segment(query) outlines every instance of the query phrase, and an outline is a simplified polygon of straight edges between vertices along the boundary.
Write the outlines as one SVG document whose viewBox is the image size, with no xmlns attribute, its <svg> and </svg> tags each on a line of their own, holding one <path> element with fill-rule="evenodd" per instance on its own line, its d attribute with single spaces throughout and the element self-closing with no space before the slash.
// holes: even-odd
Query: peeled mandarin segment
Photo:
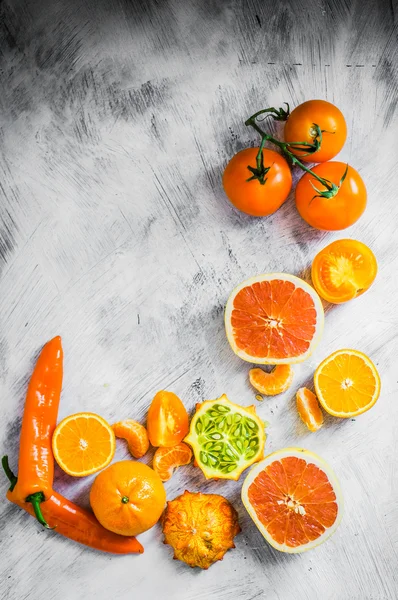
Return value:
<svg viewBox="0 0 398 600">
<path fill-rule="evenodd" d="M 300 417 L 309 430 L 313 432 L 317 431 L 323 424 L 323 416 L 317 399 L 314 393 L 307 388 L 303 387 L 297 391 L 296 398 L 297 409 Z"/>
<path fill-rule="evenodd" d="M 253 468 L 245 480 L 242 490 L 242 499 L 247 510 L 264 537 L 278 550 L 286 552 L 299 552 L 313 547 L 328 538 L 337 527 L 341 519 L 342 498 L 339 486 L 334 474 L 322 459 L 307 451 L 291 448 L 274 453 Z"/>
<path fill-rule="evenodd" d="M 157 449 L 154 455 L 153 462 L 153 469 L 160 477 L 162 481 L 167 481 L 172 477 L 174 470 L 180 466 L 186 465 L 190 463 L 192 459 L 192 452 L 189 446 L 182 442 L 171 448 L 166 448 L 162 447 Z"/>
<path fill-rule="evenodd" d="M 195 457 L 195 461 L 207 478 L 233 479 L 237 480 L 242 472 L 249 466 L 262 458 L 265 439 L 264 424 L 256 413 L 254 407 L 243 407 L 229 401 L 227 397 L 224 395 L 218 399 L 203 402 L 197 410 L 191 421 L 189 434 L 184 440 L 192 447 Z"/>
<path fill-rule="evenodd" d="M 314 382 L 318 398 L 325 410 L 335 416 L 346 418 L 356 416 L 370 409 L 378 399 L 380 392 L 380 379 L 376 367 L 368 357 L 359 351 L 342 349 L 336 352 L 327 358 L 320 364 L 315 373 Z"/>
<path fill-rule="evenodd" d="M 348 301 L 362 294 L 372 285 L 377 273 L 377 261 L 372 251 L 364 244 L 355 240 L 346 239 L 333 242 L 316 255 L 312 265 L 312 278 L 315 288 L 321 297 L 332 303 L 340 303 Z"/>
<path fill-rule="evenodd" d="M 96 472 L 106 467 L 113 458 L 115 451 L 115 435 L 109 424 L 101 417 L 92 413 L 77 413 L 66 418 L 58 424 L 53 434 L 52 445 L 55 459 L 62 470 L 73 476 L 85 476 Z"/>
<path fill-rule="evenodd" d="M 285 392 L 292 384 L 294 372 L 290 365 L 280 364 L 282 365 L 276 365 L 270 373 L 268 373 L 259 368 L 251 369 L 249 372 L 249 376 L 250 382 L 255 389 L 263 395 L 272 396 Z"/>
<path fill-rule="evenodd" d="M 117 438 L 122 438 L 127 441 L 130 453 L 135 458 L 140 458 L 144 456 L 148 450 L 149 446 L 149 440 L 147 432 L 144 426 L 134 420 L 126 419 L 126 420 L 113 424 L 112 428 Z"/>
<path fill-rule="evenodd" d="M 292 275 L 277 273 L 260 275 L 244 282 L 233 291 L 226 305 L 225 322 L 227 337 L 234 352 L 244 360 L 258 364 L 286 364 L 303 361 L 311 354 L 321 335 L 323 326 L 323 307 L 315 290 L 302 280 Z"/>
</svg>

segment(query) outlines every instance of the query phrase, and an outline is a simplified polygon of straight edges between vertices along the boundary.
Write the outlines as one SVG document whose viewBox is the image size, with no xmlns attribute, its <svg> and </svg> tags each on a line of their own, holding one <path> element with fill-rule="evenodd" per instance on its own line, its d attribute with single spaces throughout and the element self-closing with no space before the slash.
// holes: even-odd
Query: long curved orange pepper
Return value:
<svg viewBox="0 0 398 600">
<path fill-rule="evenodd" d="M 56 532 L 72 540 L 101 551 L 117 554 L 144 553 L 144 548 L 136 538 L 118 535 L 104 528 L 97 520 L 94 515 L 84 509 L 79 507 L 53 490 L 49 499 L 41 504 L 41 510 L 43 517 Z M 12 485 L 7 493 L 7 499 L 22 508 L 31 515 L 35 516 L 35 510 L 31 503 L 21 501 L 16 491 L 17 479 L 9 467 L 7 457 L 3 457 L 2 465 Z"/>
<path fill-rule="evenodd" d="M 48 342 L 42 349 L 29 382 L 26 399 L 21 431 L 18 473 L 18 481 L 13 492 L 18 501 L 31 503 L 36 517 L 43 526 L 48 526 L 41 513 L 40 504 L 50 499 L 53 493 L 54 459 L 51 444 L 52 436 L 56 425 L 63 378 L 63 353 L 61 341 L 61 337 L 57 336 Z"/>
</svg>

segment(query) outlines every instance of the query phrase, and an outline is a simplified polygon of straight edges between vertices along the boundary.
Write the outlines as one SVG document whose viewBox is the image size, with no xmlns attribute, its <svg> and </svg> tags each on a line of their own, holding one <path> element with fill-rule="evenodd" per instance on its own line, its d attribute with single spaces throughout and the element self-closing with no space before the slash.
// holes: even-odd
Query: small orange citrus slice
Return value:
<svg viewBox="0 0 398 600">
<path fill-rule="evenodd" d="M 249 378 L 250 382 L 255 389 L 263 395 L 272 396 L 280 394 L 286 391 L 292 384 L 294 372 L 290 365 L 281 364 L 275 366 L 272 371 L 268 373 L 259 368 L 254 368 L 249 371 Z"/>
<path fill-rule="evenodd" d="M 52 441 L 52 446 L 55 459 L 61 469 L 71 476 L 82 477 L 96 472 L 106 467 L 114 456 L 116 444 L 115 435 L 110 425 L 101 417 L 93 413 L 78 413 L 69 416 L 62 420 L 55 429 Z"/>
<path fill-rule="evenodd" d="M 192 459 L 192 452 L 189 446 L 182 442 L 173 447 L 159 447 L 154 454 L 152 468 L 160 477 L 162 481 L 168 481 L 172 476 L 174 471 L 177 467 L 189 464 Z"/>
<path fill-rule="evenodd" d="M 313 260 L 311 273 L 314 286 L 320 296 L 329 302 L 338 304 L 346 302 L 364 293 L 372 285 L 377 273 L 377 263 L 376 258 L 368 246 L 356 240 L 348 239 L 342 239 L 331 243 L 318 253 Z"/>
<path fill-rule="evenodd" d="M 318 399 L 325 410 L 331 415 L 343 418 L 347 418 L 359 415 L 368 410 L 374 405 L 380 394 L 381 384 L 378 372 L 372 361 L 364 354 L 356 350 L 348 349 L 343 349 L 337 351 L 325 359 L 316 370 L 314 377 L 315 388 Z"/>
<path fill-rule="evenodd" d="M 309 430 L 313 432 L 317 431 L 323 424 L 323 416 L 317 399 L 314 393 L 307 388 L 303 387 L 297 391 L 296 397 L 297 409 L 300 417 Z"/>
<path fill-rule="evenodd" d="M 137 422 L 131 419 L 126 419 L 126 420 L 113 424 L 112 428 L 117 438 L 122 438 L 127 441 L 129 450 L 131 454 L 134 458 L 140 458 L 144 456 L 148 450 L 149 446 L 149 440 L 147 432 L 144 426 Z"/>
<path fill-rule="evenodd" d="M 243 282 L 233 290 L 227 302 L 225 312 L 225 324 L 227 337 L 233 351 L 242 359 L 257 364 L 288 364 L 302 362 L 310 356 L 320 339 L 323 330 L 324 314 L 322 303 L 316 291 L 300 278 L 284 273 L 273 273 L 255 276 Z"/>
<path fill-rule="evenodd" d="M 337 528 L 342 518 L 343 499 L 337 479 L 331 468 L 323 459 L 311 452 L 298 448 L 286 448 L 273 453 L 257 464 L 246 477 L 242 489 L 242 500 L 247 511 L 266 540 L 277 550 L 289 553 L 298 553 L 315 547 L 331 536 Z"/>
</svg>

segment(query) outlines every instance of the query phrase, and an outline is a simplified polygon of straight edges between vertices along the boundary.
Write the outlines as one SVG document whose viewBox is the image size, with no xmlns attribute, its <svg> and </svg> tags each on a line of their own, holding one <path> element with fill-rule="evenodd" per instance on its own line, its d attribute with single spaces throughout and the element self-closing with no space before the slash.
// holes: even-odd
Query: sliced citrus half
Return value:
<svg viewBox="0 0 398 600">
<path fill-rule="evenodd" d="M 287 448 L 269 455 L 249 471 L 242 488 L 242 499 L 246 509 L 265 539 L 277 550 L 289 553 L 303 552 L 320 544 L 332 535 L 340 523 L 342 516 L 343 499 L 338 481 L 332 470 L 323 459 L 309 451 L 297 448 Z"/>
<path fill-rule="evenodd" d="M 315 257 L 312 264 L 311 273 L 313 284 L 319 295 L 329 302 L 337 304 L 346 302 L 364 293 L 372 284 L 377 274 L 377 260 L 370 248 L 361 242 L 350 239 L 341 239 L 333 242 L 320 251 Z"/>
<path fill-rule="evenodd" d="M 316 397 L 314 393 L 307 388 L 303 387 L 296 392 L 296 401 L 298 413 L 300 417 L 309 430 L 313 432 L 317 431 L 323 424 L 323 415 Z"/>
<path fill-rule="evenodd" d="M 263 457 L 263 451 L 266 437 L 265 432 L 265 425 L 257 415 L 254 407 L 244 407 L 230 402 L 225 394 L 218 399 L 206 401 L 200 404 L 191 421 L 189 434 L 184 440 L 192 447 L 197 465 L 202 471 L 207 479 L 213 478 L 238 480 L 242 472 L 249 466 Z"/>
<path fill-rule="evenodd" d="M 249 372 L 249 378 L 250 382 L 255 389 L 263 395 L 272 396 L 280 394 L 286 391 L 292 384 L 294 372 L 291 366 L 286 364 L 281 364 L 274 367 L 270 373 L 266 372 L 262 369 L 258 368 L 251 369 Z"/>
<path fill-rule="evenodd" d="M 337 417 L 346 418 L 357 416 L 370 409 L 376 402 L 380 394 L 381 384 L 378 372 L 371 359 L 361 352 L 350 349 L 342 349 L 335 352 L 325 359 L 317 368 L 314 377 L 314 383 L 317 396 L 324 409 L 330 414 Z"/>
<path fill-rule="evenodd" d="M 180 466 L 188 465 L 192 459 L 192 452 L 190 447 L 183 442 L 182 442 L 173 447 L 159 447 L 154 454 L 152 468 L 160 477 L 162 481 L 167 481 L 172 477 L 174 470 Z"/>
<path fill-rule="evenodd" d="M 227 338 L 234 352 L 242 359 L 257 364 L 285 364 L 302 362 L 312 353 L 321 336 L 323 330 L 324 314 L 322 303 L 316 291 L 303 280 L 292 275 L 280 273 L 258 275 L 247 280 L 234 289 L 227 302 L 225 313 L 225 323 Z"/>
<path fill-rule="evenodd" d="M 93 413 L 78 413 L 69 416 L 62 420 L 55 429 L 52 441 L 52 446 L 55 459 L 61 469 L 71 476 L 82 477 L 96 472 L 106 467 L 114 456 L 116 444 L 115 435 L 110 425 L 101 417 Z"/>
</svg>

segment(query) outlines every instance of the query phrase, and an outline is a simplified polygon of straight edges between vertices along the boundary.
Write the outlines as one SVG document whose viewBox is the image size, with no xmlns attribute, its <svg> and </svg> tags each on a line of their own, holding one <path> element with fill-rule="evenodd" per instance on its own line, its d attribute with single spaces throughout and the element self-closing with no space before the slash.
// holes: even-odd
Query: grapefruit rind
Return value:
<svg viewBox="0 0 398 600">
<path fill-rule="evenodd" d="M 236 355 L 247 362 L 255 364 L 269 364 L 273 365 L 282 364 L 295 364 L 305 361 L 313 352 L 321 339 L 324 323 L 324 309 L 320 298 L 316 290 L 303 280 L 293 275 L 282 273 L 272 273 L 268 274 L 263 274 L 252 277 L 244 281 L 236 287 L 229 296 L 225 309 L 225 314 L 224 319 L 227 338 L 232 349 Z M 315 332 L 307 351 L 301 355 L 286 358 L 268 357 L 263 358 L 250 355 L 238 347 L 235 341 L 231 322 L 234 300 L 237 295 L 243 288 L 252 286 L 253 284 L 272 280 L 276 280 L 289 281 L 309 294 L 312 298 L 317 315 L 316 326 Z"/>
<path fill-rule="evenodd" d="M 359 351 L 351 349 L 342 349 L 333 353 L 322 361 L 316 370 L 314 376 L 314 385 L 317 397 L 320 403 L 327 413 L 333 416 L 343 418 L 349 418 L 357 416 L 364 413 L 374 406 L 380 395 L 381 387 L 381 382 L 379 374 L 376 367 L 370 359 L 363 353 Z M 336 358 L 339 354 L 350 354 L 362 358 L 365 363 L 371 370 L 374 376 L 376 388 L 371 401 L 364 407 L 356 411 L 344 412 L 335 411 L 329 407 L 320 387 L 318 378 L 322 371 L 323 367 Z"/>
<path fill-rule="evenodd" d="M 262 459 L 266 437 L 264 423 L 256 413 L 254 407 L 243 407 L 229 401 L 225 394 L 215 400 L 209 400 L 197 405 L 195 413 L 191 421 L 189 435 L 183 440 L 191 446 L 195 457 L 195 462 L 202 471 L 206 479 L 221 479 L 238 480 L 242 472 L 254 463 Z M 213 462 L 214 467 L 209 462 Z M 223 423 L 223 414 L 225 418 Z"/>
<path fill-rule="evenodd" d="M 294 554 L 304 552 L 318 546 L 331 537 L 338 527 L 342 519 L 344 503 L 340 485 L 336 476 L 331 468 L 322 458 L 308 450 L 293 447 L 283 449 L 275 452 L 269 455 L 250 470 L 243 484 L 241 493 L 242 501 L 247 511 L 260 532 L 269 544 L 277 550 L 285 553 Z M 336 496 L 336 502 L 338 509 L 336 520 L 330 528 L 326 529 L 324 533 L 315 540 L 303 545 L 296 547 L 291 547 L 284 544 L 277 543 L 268 533 L 266 529 L 259 519 L 248 497 L 248 491 L 250 486 L 259 474 L 268 466 L 272 463 L 288 457 L 294 457 L 305 460 L 308 464 L 312 463 L 325 472 L 334 491 Z"/>
</svg>

